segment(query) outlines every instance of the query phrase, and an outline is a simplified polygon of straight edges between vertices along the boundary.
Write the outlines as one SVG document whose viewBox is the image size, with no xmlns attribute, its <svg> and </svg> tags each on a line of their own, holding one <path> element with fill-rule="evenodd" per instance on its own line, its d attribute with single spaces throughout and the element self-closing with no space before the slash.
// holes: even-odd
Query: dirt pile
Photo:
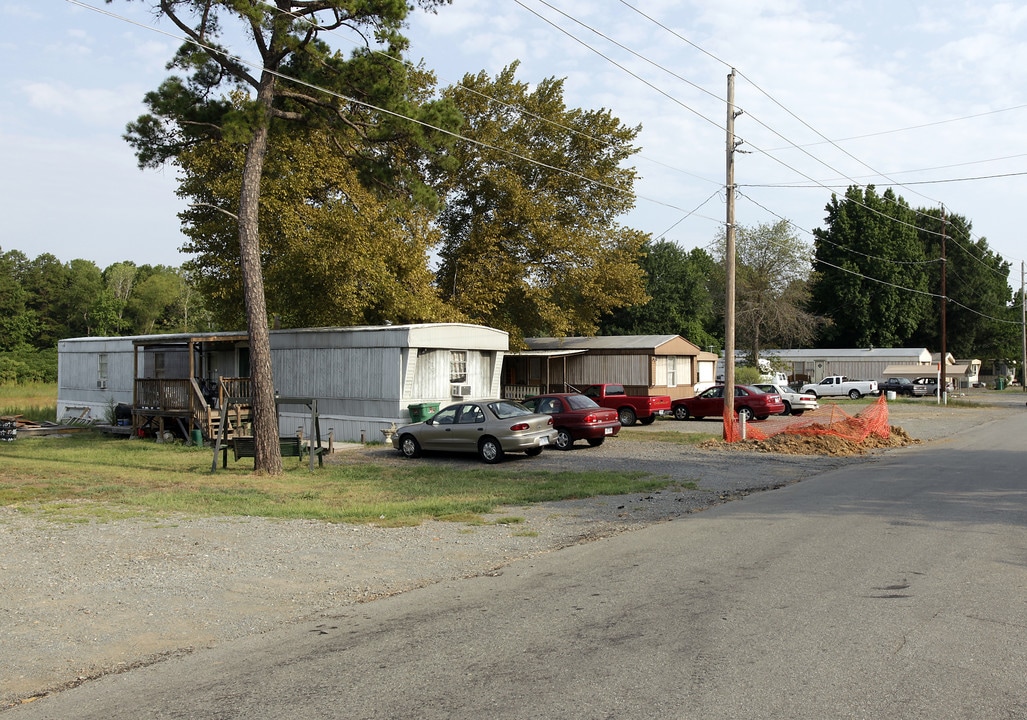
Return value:
<svg viewBox="0 0 1027 720">
<path fill-rule="evenodd" d="M 784 432 L 763 440 L 748 440 L 731 443 L 720 441 L 708 441 L 701 445 L 706 448 L 721 448 L 730 450 L 775 453 L 797 455 L 819 455 L 841 457 L 864 455 L 875 449 L 902 447 L 921 442 L 912 437 L 900 426 L 889 426 L 889 435 L 886 439 L 871 433 L 862 443 L 831 434 L 816 435 L 806 434 L 795 434 Z"/>
</svg>

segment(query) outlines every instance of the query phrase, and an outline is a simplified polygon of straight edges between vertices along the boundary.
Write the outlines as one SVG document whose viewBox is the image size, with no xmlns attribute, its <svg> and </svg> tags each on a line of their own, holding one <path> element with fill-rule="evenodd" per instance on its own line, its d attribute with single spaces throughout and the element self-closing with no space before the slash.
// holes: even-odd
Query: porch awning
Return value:
<svg viewBox="0 0 1027 720">
<path fill-rule="evenodd" d="M 584 354 L 588 351 L 585 349 L 564 349 L 562 350 L 527 350 L 515 352 L 507 352 L 506 357 L 563 357 Z"/>
</svg>

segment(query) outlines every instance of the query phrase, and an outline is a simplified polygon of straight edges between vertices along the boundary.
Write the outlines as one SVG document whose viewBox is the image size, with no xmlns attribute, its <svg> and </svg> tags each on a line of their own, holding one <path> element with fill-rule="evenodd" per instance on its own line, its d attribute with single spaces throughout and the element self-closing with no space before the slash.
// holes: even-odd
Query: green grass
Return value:
<svg viewBox="0 0 1027 720">
<path fill-rule="evenodd" d="M 253 516 L 284 519 L 315 519 L 333 522 L 373 523 L 386 526 L 416 525 L 427 519 L 473 522 L 505 505 L 519 505 L 558 500 L 651 491 L 673 485 L 673 481 L 641 472 L 548 472 L 529 462 L 493 467 L 469 464 L 467 469 L 427 459 L 402 464 L 374 462 L 358 455 L 310 472 L 306 463 L 285 462 L 285 473 L 276 477 L 254 474 L 250 462 L 242 461 L 224 469 L 211 473 L 212 449 L 137 440 L 111 439 L 88 432 L 68 437 L 18 438 L 14 443 L 0 443 L 0 505 L 70 521 L 117 519 L 123 517 L 219 516 Z M 496 521 L 513 524 L 514 517 Z"/>
<path fill-rule="evenodd" d="M 26 383 L 24 384 L 6 384 L 0 385 L 0 416 L 14 416 L 21 415 L 26 419 L 39 422 L 56 420 L 57 383 Z"/>
</svg>

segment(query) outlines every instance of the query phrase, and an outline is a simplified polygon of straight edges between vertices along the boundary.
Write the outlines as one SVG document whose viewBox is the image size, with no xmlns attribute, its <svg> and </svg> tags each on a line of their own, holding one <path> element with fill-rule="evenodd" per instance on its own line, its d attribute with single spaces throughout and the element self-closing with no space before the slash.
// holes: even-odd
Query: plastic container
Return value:
<svg viewBox="0 0 1027 720">
<path fill-rule="evenodd" d="M 890 390 L 889 390 L 887 391 L 886 392 L 886 400 L 891 401 L 895 401 L 897 396 L 896 391 Z"/>
<path fill-rule="evenodd" d="M 198 447 L 203 444 L 203 439 L 202 432 L 199 428 L 194 428 L 191 432 L 191 436 L 192 444 Z"/>
<path fill-rule="evenodd" d="M 407 406 L 410 413 L 411 422 L 422 422 L 434 414 L 439 411 L 439 403 L 420 403 Z"/>
</svg>

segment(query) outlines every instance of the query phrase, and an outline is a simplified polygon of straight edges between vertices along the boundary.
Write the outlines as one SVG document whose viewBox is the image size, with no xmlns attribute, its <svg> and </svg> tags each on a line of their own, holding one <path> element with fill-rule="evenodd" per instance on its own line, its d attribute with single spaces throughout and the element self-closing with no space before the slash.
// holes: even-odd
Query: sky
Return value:
<svg viewBox="0 0 1027 720">
<path fill-rule="evenodd" d="M 519 60 L 518 79 L 531 84 L 548 77 L 563 78 L 567 106 L 609 110 L 627 126 L 642 126 L 632 162 L 638 173 L 636 208 L 619 222 L 688 248 L 710 247 L 725 223 L 727 75 L 735 69 L 736 136 L 742 141 L 735 154 L 736 222 L 747 227 L 787 219 L 800 239 L 812 243 L 812 229 L 823 226 L 830 195 L 856 183 L 892 188 L 913 207 L 944 207 L 971 220 L 974 232 L 1013 265 L 1010 282 L 1017 288 L 1027 249 L 1020 213 L 1027 191 L 1027 5 L 1019 2 L 884 0 L 824 2 L 817 0 L 455 0 L 432 15 L 416 10 L 409 23 L 410 57 L 435 71 L 441 88 L 458 82 L 465 73 L 496 73 Z M 103 268 L 118 261 L 179 266 L 184 260 L 175 168 L 140 171 L 131 147 L 122 139 L 126 124 L 144 112 L 142 98 L 168 75 L 165 65 L 180 42 L 169 22 L 156 20 L 150 0 L 0 0 L 0 19 L 8 29 L 0 43 L 0 211 L 0 251 L 20 250 L 31 258 L 50 252 L 63 262 L 83 257 Z M 345 53 L 354 48 L 348 37 L 337 35 L 325 38 Z"/>
</svg>

